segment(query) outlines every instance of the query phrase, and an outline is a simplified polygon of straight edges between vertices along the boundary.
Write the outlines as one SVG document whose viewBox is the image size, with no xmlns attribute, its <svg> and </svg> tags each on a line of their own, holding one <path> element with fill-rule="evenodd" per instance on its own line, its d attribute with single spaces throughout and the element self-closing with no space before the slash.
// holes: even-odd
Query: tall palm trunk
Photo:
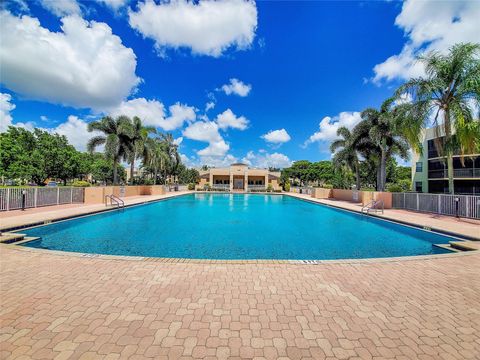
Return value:
<svg viewBox="0 0 480 360">
<path fill-rule="evenodd" d="M 113 165 L 113 185 L 117 185 L 118 183 L 118 176 L 117 171 L 118 159 L 116 158 L 114 158 Z"/>
<path fill-rule="evenodd" d="M 155 166 L 154 175 L 154 185 L 158 184 L 157 183 L 157 169 Z"/>
<path fill-rule="evenodd" d="M 446 150 L 447 160 L 448 185 L 450 194 L 454 194 L 454 190 L 453 161 L 453 149 L 451 149 L 449 145 Z M 452 135 L 449 113 L 448 107 L 444 112 L 444 124 L 445 136 L 448 140 Z"/>
<path fill-rule="evenodd" d="M 379 191 L 383 191 L 385 190 L 386 174 L 386 153 L 384 149 L 382 148 L 381 152 L 380 169 L 380 178 Z"/>
<path fill-rule="evenodd" d="M 381 183 L 380 176 L 381 178 L 380 174 L 381 172 L 380 170 L 380 166 L 377 166 L 376 171 L 376 187 L 375 187 L 378 192 L 380 188 L 380 181 Z"/>
<path fill-rule="evenodd" d="M 449 151 L 447 153 L 447 166 L 448 180 L 449 192 L 450 194 L 454 194 L 454 190 L 453 167 L 453 158 L 452 153 L 453 152 Z"/>
<path fill-rule="evenodd" d="M 360 180 L 360 175 L 359 164 L 357 160 L 355 163 L 356 182 L 356 190 L 360 190 L 361 183 Z"/>
<path fill-rule="evenodd" d="M 130 167 L 130 179 L 129 179 L 132 186 L 134 182 L 134 169 L 135 157 L 133 156 L 131 160 Z"/>
</svg>

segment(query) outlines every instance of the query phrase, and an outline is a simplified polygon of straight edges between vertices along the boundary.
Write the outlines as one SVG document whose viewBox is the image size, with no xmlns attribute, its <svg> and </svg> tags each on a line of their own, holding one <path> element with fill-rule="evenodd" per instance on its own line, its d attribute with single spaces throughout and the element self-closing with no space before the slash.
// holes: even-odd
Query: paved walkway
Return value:
<svg viewBox="0 0 480 360">
<path fill-rule="evenodd" d="M 443 258 L 367 263 L 305 265 L 291 264 L 241 264 L 162 263 L 158 262 L 94 258 L 54 254 L 44 251 L 28 251 L 0 245 L 0 359 L 139 359 L 144 358 L 167 359 L 249 359 L 253 358 L 276 359 L 478 359 L 480 354 L 480 253 Z"/>
</svg>

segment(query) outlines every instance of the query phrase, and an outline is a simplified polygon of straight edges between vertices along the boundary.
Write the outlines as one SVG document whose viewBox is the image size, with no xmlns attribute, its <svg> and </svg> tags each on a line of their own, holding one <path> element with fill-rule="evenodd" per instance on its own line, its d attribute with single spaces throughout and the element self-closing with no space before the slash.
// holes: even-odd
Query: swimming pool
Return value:
<svg viewBox="0 0 480 360">
<path fill-rule="evenodd" d="M 203 259 L 291 259 L 306 260 L 376 258 L 447 253 L 449 251 L 432 245 L 440 243 L 448 243 L 449 237 L 313 203 L 282 195 L 244 194 L 211 194 L 200 193 L 180 196 L 157 202 L 46 225 L 21 231 L 41 239 L 25 243 L 24 246 L 38 248 L 87 253 L 137 256 Z"/>
</svg>

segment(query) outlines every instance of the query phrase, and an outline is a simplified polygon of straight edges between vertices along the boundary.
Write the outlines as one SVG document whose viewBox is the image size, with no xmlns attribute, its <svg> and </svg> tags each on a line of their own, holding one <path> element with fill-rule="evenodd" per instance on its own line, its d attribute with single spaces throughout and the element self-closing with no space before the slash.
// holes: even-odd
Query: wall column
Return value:
<svg viewBox="0 0 480 360">
<path fill-rule="evenodd" d="M 264 180 L 265 186 L 266 189 L 268 186 L 268 172 L 265 176 L 265 182 Z"/>
<path fill-rule="evenodd" d="M 210 170 L 209 177 L 209 184 L 211 188 L 213 185 L 213 175 L 211 171 Z"/>
<path fill-rule="evenodd" d="M 229 187 L 230 185 L 230 190 L 232 193 L 233 189 L 233 175 L 234 174 L 230 173 L 230 182 Z"/>
</svg>

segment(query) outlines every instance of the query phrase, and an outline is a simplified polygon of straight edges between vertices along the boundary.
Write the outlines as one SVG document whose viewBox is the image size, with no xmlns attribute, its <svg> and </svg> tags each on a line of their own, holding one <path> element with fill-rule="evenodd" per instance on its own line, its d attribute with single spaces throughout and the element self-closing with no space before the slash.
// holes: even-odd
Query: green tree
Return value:
<svg viewBox="0 0 480 360">
<path fill-rule="evenodd" d="M 32 154 L 36 147 L 36 139 L 33 133 L 23 128 L 9 127 L 7 131 L 0 134 L 0 175 L 2 178 L 13 179 L 22 179 L 31 180 L 33 174 L 36 170 L 31 154 Z"/>
<path fill-rule="evenodd" d="M 88 126 L 88 131 L 98 131 L 103 133 L 104 135 L 96 136 L 90 139 L 87 145 L 89 152 L 93 152 L 99 145 L 105 145 L 104 153 L 106 158 L 112 162 L 113 172 L 113 184 L 118 184 L 118 176 L 117 172 L 119 163 L 122 159 L 126 159 L 133 150 L 133 143 L 131 129 L 131 122 L 129 118 L 125 116 L 120 116 L 114 119 L 108 116 L 98 121 L 91 122 Z"/>
<path fill-rule="evenodd" d="M 167 159 L 164 176 L 165 180 L 169 176 L 174 176 L 174 182 L 176 182 L 175 178 L 178 174 L 178 168 L 181 163 L 180 156 L 178 152 L 178 145 L 175 144 L 172 134 L 168 133 L 169 134 L 162 134 L 161 137 L 163 144 L 163 148 L 167 155 Z"/>
<path fill-rule="evenodd" d="M 433 125 L 437 126 L 438 136 L 445 135 L 445 143 L 437 141 L 436 146 L 440 154 L 445 154 L 447 158 L 447 164 L 449 192 L 454 194 L 453 169 L 453 155 L 456 148 L 460 147 L 461 154 L 472 153 L 480 147 L 480 125 L 474 109 L 480 108 L 480 44 L 463 43 L 452 46 L 446 55 L 436 52 L 431 52 L 417 59 L 424 64 L 426 76 L 411 79 L 399 88 L 396 93 L 397 97 L 401 97 L 408 93 L 412 98 L 412 103 L 403 105 L 398 108 L 401 112 L 400 121 L 402 128 L 409 141 L 416 150 L 420 151 L 420 131 L 430 125 L 430 120 L 433 115 Z M 457 136 L 453 135 L 455 130 Z"/>
<path fill-rule="evenodd" d="M 33 181 L 41 186 L 48 178 L 61 179 L 66 184 L 67 180 L 75 178 L 79 175 L 80 169 L 80 154 L 73 146 L 69 144 L 65 136 L 50 133 L 44 130 L 36 129 L 32 132 L 21 128 L 11 127 L 5 132 L 0 135 L 0 165 L 1 163 L 0 175 L 12 179 L 19 179 L 23 181 Z"/>
<path fill-rule="evenodd" d="M 147 140 L 149 136 L 149 134 L 156 133 L 155 127 L 144 126 L 140 118 L 136 116 L 131 120 L 129 132 L 132 143 L 131 149 L 127 155 L 130 166 L 130 180 L 133 185 L 133 177 L 136 159 L 141 159 L 144 161 L 148 156 L 147 152 L 148 152 Z"/>
<path fill-rule="evenodd" d="M 198 183 L 200 176 L 198 170 L 191 168 L 190 169 L 185 167 L 185 165 L 181 164 L 180 163 L 179 169 L 179 173 L 178 177 L 179 183 L 184 184 L 194 183 Z"/>
<path fill-rule="evenodd" d="M 331 161 L 321 161 L 317 162 L 311 163 L 308 169 L 308 181 L 316 182 L 319 187 L 324 184 L 331 183 L 334 176 L 334 170 L 333 165 Z"/>
<path fill-rule="evenodd" d="M 169 158 L 165 144 L 161 139 L 157 138 L 148 138 L 146 145 L 148 148 L 147 156 L 144 165 L 153 175 L 154 180 L 154 184 L 157 184 L 158 178 L 158 174 L 166 173 L 166 169 Z M 165 181 L 165 177 L 163 181 Z"/>
<path fill-rule="evenodd" d="M 100 153 L 94 153 L 92 154 L 88 154 L 90 163 L 89 172 L 92 176 L 94 182 L 98 182 L 108 184 L 112 184 L 114 181 L 114 171 L 111 160 L 106 159 L 104 155 Z M 117 164 L 117 168 L 116 171 L 117 175 L 121 180 L 125 181 L 126 177 L 126 173 L 124 168 L 121 164 Z"/>
<path fill-rule="evenodd" d="M 344 127 L 340 127 L 337 131 L 337 136 L 341 137 L 331 143 L 330 148 L 331 152 L 334 153 L 333 162 L 338 166 L 346 166 L 355 173 L 356 181 L 356 187 L 359 191 L 361 187 L 360 170 L 359 160 L 357 152 L 358 152 L 357 146 L 358 144 L 354 135 L 348 128 Z"/>
<path fill-rule="evenodd" d="M 308 180 L 308 171 L 311 164 L 311 162 L 307 160 L 298 160 L 300 161 L 295 161 L 289 169 L 288 172 L 290 177 L 294 179 L 294 180 L 298 179 L 300 183 L 300 185 L 305 184 Z"/>
<path fill-rule="evenodd" d="M 392 109 L 394 103 L 394 99 L 387 99 L 382 105 L 380 111 L 373 108 L 368 108 L 361 113 L 362 121 L 358 124 L 354 130 L 358 135 L 358 149 L 373 148 L 377 150 L 370 149 L 370 156 L 378 157 L 378 164 L 377 191 L 385 191 L 386 180 L 387 176 L 387 163 L 390 157 L 396 154 L 405 159 L 408 159 L 408 144 L 405 139 L 403 132 L 399 131 L 396 121 L 396 117 Z M 366 136 L 365 132 L 368 128 L 368 135 Z"/>
</svg>

